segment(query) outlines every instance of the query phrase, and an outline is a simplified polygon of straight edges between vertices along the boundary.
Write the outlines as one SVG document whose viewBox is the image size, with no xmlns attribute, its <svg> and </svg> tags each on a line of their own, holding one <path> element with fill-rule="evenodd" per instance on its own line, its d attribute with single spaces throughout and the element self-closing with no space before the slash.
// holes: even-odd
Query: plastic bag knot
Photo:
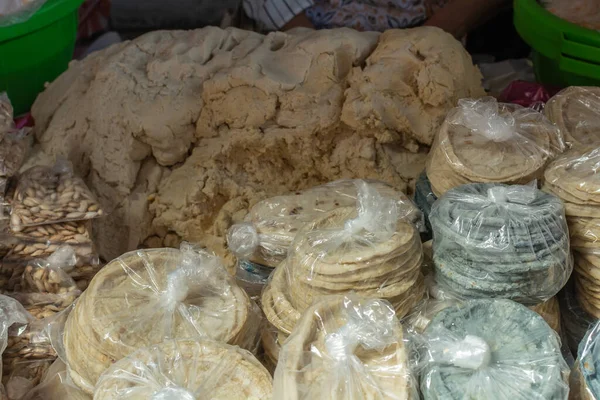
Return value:
<svg viewBox="0 0 600 400">
<path fill-rule="evenodd" d="M 254 226 L 250 223 L 241 223 L 235 224 L 229 229 L 227 236 L 227 243 L 230 250 L 236 257 L 243 259 L 249 258 L 256 250 L 259 245 L 259 236 Z"/>
<path fill-rule="evenodd" d="M 491 359 L 491 349 L 485 340 L 477 336 L 471 335 L 467 335 L 464 339 L 450 346 L 447 350 L 447 352 L 450 358 L 449 361 L 452 365 L 462 368 L 476 370 L 487 367 L 490 363 Z"/>
<path fill-rule="evenodd" d="M 341 328 L 339 331 L 326 335 L 325 340 L 325 346 L 330 357 L 334 360 L 340 362 L 345 362 L 353 353 L 359 343 L 359 337 L 355 334 L 356 330 L 356 326 L 353 324 L 348 324 Z"/>
<path fill-rule="evenodd" d="M 499 204 L 512 203 L 516 204 L 527 205 L 533 202 L 537 196 L 535 187 L 517 185 L 519 186 L 497 186 L 489 188 L 487 194 L 489 201 Z"/>
<path fill-rule="evenodd" d="M 179 387 L 166 387 L 157 392 L 152 395 L 151 400 L 196 400 L 196 396 L 189 391 L 183 388 Z"/>
<path fill-rule="evenodd" d="M 173 308 L 187 298 L 189 288 L 187 284 L 187 280 L 186 275 L 181 269 L 179 269 L 172 272 L 167 275 L 167 285 L 166 290 L 163 295 L 164 297 L 164 301 L 168 308 Z"/>
<path fill-rule="evenodd" d="M 459 114 L 458 123 L 483 136 L 494 142 L 501 142 L 509 140 L 513 138 L 515 134 L 515 119 L 511 114 L 503 115 L 500 113 L 497 101 L 493 98 L 488 97 L 476 100 L 470 99 L 463 99 L 459 101 Z"/>
</svg>

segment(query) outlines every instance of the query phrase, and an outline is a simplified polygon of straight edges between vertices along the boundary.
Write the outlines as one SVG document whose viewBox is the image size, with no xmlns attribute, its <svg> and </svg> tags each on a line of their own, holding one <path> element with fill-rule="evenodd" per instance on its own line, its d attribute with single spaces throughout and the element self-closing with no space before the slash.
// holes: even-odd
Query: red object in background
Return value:
<svg viewBox="0 0 600 400">
<path fill-rule="evenodd" d="M 19 117 L 15 118 L 15 125 L 17 129 L 20 129 L 27 126 L 28 127 L 33 127 L 34 125 L 34 121 L 31 115 L 31 113 L 26 114 Z"/>
<path fill-rule="evenodd" d="M 82 40 L 88 39 L 101 32 L 107 31 L 109 26 L 110 6 L 110 0 L 86 0 L 79 9 L 79 17 L 78 40 Z"/>
<path fill-rule="evenodd" d="M 550 88 L 537 83 L 522 81 L 514 81 L 502 92 L 499 98 L 501 102 L 517 104 L 525 107 L 529 107 L 537 109 L 542 108 L 545 103 L 555 94 L 561 89 Z"/>
</svg>

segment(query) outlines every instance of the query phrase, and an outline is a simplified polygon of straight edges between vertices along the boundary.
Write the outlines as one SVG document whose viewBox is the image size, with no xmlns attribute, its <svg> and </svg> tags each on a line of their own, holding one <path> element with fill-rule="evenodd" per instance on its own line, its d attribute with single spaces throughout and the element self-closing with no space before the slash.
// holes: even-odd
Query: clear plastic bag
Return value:
<svg viewBox="0 0 600 400">
<path fill-rule="evenodd" d="M 9 177 L 15 176 L 25 159 L 28 151 L 31 146 L 32 138 L 30 134 L 31 129 L 27 128 L 17 129 L 14 122 L 13 107 L 6 93 L 2 92 L 0 95 L 0 198 L 4 196 Z M 6 6 L 3 2 L 0 6 L 0 26 L 2 26 L 2 7 Z M 19 0 L 9 0 L 9 4 L 10 2 Z"/>
<path fill-rule="evenodd" d="M 282 345 L 288 337 L 288 335 L 280 331 L 270 323 L 265 322 L 261 330 L 261 344 L 263 349 L 262 362 L 270 373 L 273 374 L 278 363 L 280 350 Z"/>
<path fill-rule="evenodd" d="M 421 350 L 420 365 L 422 365 L 420 385 L 423 400 L 445 399 L 528 400 L 534 399 L 566 400 L 569 392 L 568 381 L 569 369 L 562 356 L 559 337 L 538 314 L 511 300 L 486 299 L 482 300 L 472 300 L 446 308 L 434 317 L 422 337 L 424 345 Z"/>
<path fill-rule="evenodd" d="M 236 273 L 235 275 L 238 285 L 243 288 L 250 297 L 255 301 L 259 301 L 262 292 L 267 283 L 270 276 L 274 269 L 246 260 L 238 260 L 236 267 Z"/>
<path fill-rule="evenodd" d="M 397 202 L 398 218 L 403 218 L 418 224 L 421 220 L 420 212 L 404 194 L 395 190 L 390 186 L 382 182 L 366 180 L 340 180 L 293 194 L 274 197 L 265 200 L 258 203 L 250 210 L 243 223 L 233 225 L 229 230 L 227 238 L 229 250 L 240 259 L 248 260 L 254 263 L 273 268 L 279 265 L 286 257 L 291 244 L 297 234 L 305 224 L 327 213 L 339 208 L 348 207 L 356 207 L 358 193 L 360 185 L 367 184 L 385 196 L 393 199 Z"/>
<path fill-rule="evenodd" d="M 3 335 L 2 373 L 8 397 L 12 400 L 21 398 L 25 392 L 38 384 L 43 374 L 52 361 L 56 358 L 56 354 L 52 346 L 47 328 L 52 322 L 51 318 L 45 321 L 36 321 L 16 300 L 0 295 L 0 305 L 3 324 L 12 325 Z"/>
<path fill-rule="evenodd" d="M 368 298 L 382 298 L 390 301 L 401 318 L 421 299 L 424 291 L 423 278 L 420 268 L 423 258 L 419 234 L 412 223 L 401 218 L 402 209 L 398 208 L 396 199 L 383 196 L 372 186 L 363 181 L 358 192 L 358 199 L 356 207 L 343 207 L 326 214 L 304 226 L 292 244 L 287 260 L 274 271 L 272 279 L 263 294 L 263 309 L 270 322 L 283 332 L 289 333 L 300 315 L 317 297 L 334 294 L 344 294 L 351 291 Z"/>
<path fill-rule="evenodd" d="M 15 300 L 9 297 L 0 294 L 0 353 L 4 360 L 4 353 L 9 344 L 9 336 L 20 335 L 26 330 L 27 325 L 33 321 L 33 319 L 22 306 Z M 0 364 L 0 376 L 4 375 L 4 372 Z"/>
<path fill-rule="evenodd" d="M 588 251 L 584 253 L 578 251 L 574 252 L 574 271 L 573 278 L 575 286 L 576 295 L 578 303 L 585 312 L 595 318 L 600 318 L 600 300 L 597 293 L 600 291 L 600 249 L 595 252 Z"/>
<path fill-rule="evenodd" d="M 412 373 L 409 360 L 409 351 L 405 342 L 402 327 L 395 314 L 393 307 L 386 300 L 364 299 L 354 295 L 324 297 L 307 309 L 288 339 L 282 346 L 274 378 L 274 399 L 314 400 L 323 399 L 331 400 L 394 399 L 401 400 L 418 399 L 415 377 Z"/>
<path fill-rule="evenodd" d="M 547 10 L 559 17 L 570 22 L 592 30 L 600 30 L 600 3 L 596 0 L 541 0 L 541 2 Z"/>
<path fill-rule="evenodd" d="M 15 130 L 14 118 L 14 113 L 12 105 L 8 96 L 6 92 L 0 92 L 0 143 L 8 131 L 9 132 Z"/>
<path fill-rule="evenodd" d="M 75 176 L 72 170 L 72 166 L 66 160 L 60 160 L 51 168 L 36 166 L 22 173 L 16 190 L 11 213 L 11 228 L 18 233 L 25 227 L 73 221 L 80 221 L 94 219 L 103 215 L 103 211 L 95 198 L 81 178 Z"/>
<path fill-rule="evenodd" d="M 61 360 L 57 359 L 49 368 L 46 372 L 39 385 L 30 390 L 21 400 L 91 400 L 92 398 L 74 386 L 70 380 L 66 371 L 66 366 Z"/>
<path fill-rule="evenodd" d="M 422 241 L 425 242 L 432 239 L 432 234 L 431 225 L 429 221 L 429 216 L 433 203 L 437 200 L 437 196 L 433 193 L 429 179 L 428 179 L 425 171 L 423 171 L 418 178 L 415 185 L 414 202 L 419 209 L 423 213 L 423 217 L 426 229 L 421 235 Z"/>
<path fill-rule="evenodd" d="M 6 383 L 6 390 L 9 400 L 21 400 L 24 396 L 41 382 L 54 361 L 53 357 L 52 359 L 38 360 L 27 360 L 19 361 L 13 364 L 10 374 L 5 377 Z"/>
<path fill-rule="evenodd" d="M 596 400 L 600 399 L 600 379 L 598 376 L 598 370 L 600 367 L 600 322 L 596 322 L 592 328 L 587 332 L 578 349 L 578 355 L 573 374 L 571 378 L 571 389 L 574 393 L 572 399 L 591 400 Z"/>
<path fill-rule="evenodd" d="M 600 149 L 581 149 L 577 148 L 569 151 L 555 159 L 547 168 L 544 174 L 543 190 L 560 197 L 565 203 L 565 209 L 567 217 L 600 218 L 600 174 L 597 169 L 600 164 Z"/>
<path fill-rule="evenodd" d="M 47 258 L 65 246 L 70 247 L 75 254 L 75 266 L 69 269 L 69 274 L 75 281 L 80 290 L 84 290 L 89 282 L 102 266 L 91 237 L 90 221 L 70 222 L 57 224 L 43 225 L 25 228 L 20 232 L 11 232 L 13 244 L 5 255 L 4 262 L 20 265 L 28 263 L 37 258 Z"/>
<path fill-rule="evenodd" d="M 218 257 L 185 243 L 180 249 L 153 249 L 130 252 L 110 262 L 96 275 L 67 318 L 63 337 L 66 361 L 70 375 L 77 386 L 90 394 L 100 374 L 113 363 L 128 355 L 137 348 L 159 343 L 166 339 L 197 337 L 208 338 L 252 349 L 257 345 L 260 326 L 260 317 L 256 306 L 228 274 Z"/>
<path fill-rule="evenodd" d="M 72 248 L 68 246 L 63 246 L 46 259 L 36 259 L 28 263 L 22 268 L 18 267 L 13 271 L 13 275 L 8 281 L 6 288 L 11 291 L 6 294 L 16 299 L 25 307 L 28 312 L 38 319 L 42 319 L 52 316 L 68 307 L 78 298 L 81 293 L 77 283 L 69 274 L 75 266 L 76 257 Z"/>
<path fill-rule="evenodd" d="M 582 87 L 572 86 L 563 90 L 551 98 L 546 105 L 544 112 L 548 119 L 554 123 L 561 131 L 565 138 L 565 141 L 573 147 L 592 146 L 596 146 L 600 137 L 600 88 L 596 87 Z"/>
<path fill-rule="evenodd" d="M 28 264 L 24 271 L 20 284 L 13 289 L 18 292 L 64 294 L 71 292 L 78 291 L 75 281 L 69 276 L 68 272 L 74 268 L 76 263 L 76 256 L 74 250 L 69 246 L 63 246 L 56 250 L 51 256 L 46 259 L 38 259 Z"/>
<path fill-rule="evenodd" d="M 577 292 L 578 303 L 589 314 L 595 317 L 600 317 L 600 301 L 596 299 L 600 288 L 600 175 L 597 170 L 600 163 L 600 149 L 586 149 L 582 147 L 576 147 L 553 161 L 546 170 L 543 188 L 546 192 L 554 194 L 563 200 L 571 239 L 571 247 L 574 252 L 574 279 Z"/>
<path fill-rule="evenodd" d="M 422 333 L 437 313 L 446 308 L 464 302 L 465 298 L 440 286 L 436 283 L 433 271 L 425 276 L 427 290 L 427 296 L 412 311 L 403 321 L 415 332 Z M 560 334 L 561 332 L 561 313 L 558 298 L 555 296 L 548 300 L 533 306 L 529 306 L 530 309 L 540 315 L 553 330 Z"/>
<path fill-rule="evenodd" d="M 460 298 L 508 298 L 529 306 L 536 305 L 550 299 L 565 285 L 573 269 L 569 245 L 569 236 L 562 203 L 557 197 L 542 192 L 531 186 L 509 185 L 483 183 L 464 185 L 450 190 L 434 204 L 430 217 L 434 234 L 433 247 L 433 259 L 435 267 L 435 280 L 440 287 Z"/>
<path fill-rule="evenodd" d="M 26 21 L 38 11 L 46 2 L 46 0 L 4 0 L 0 5 L 0 27 L 4 27 L 21 23 Z"/>
<path fill-rule="evenodd" d="M 545 165 L 552 156 L 563 151 L 565 147 L 559 129 L 542 114 L 531 109 L 512 104 L 498 103 L 494 98 L 486 97 L 479 99 L 463 99 L 459 101 L 458 107 L 450 111 L 437 136 L 427 161 L 427 174 L 433 191 L 438 197 L 450 189 L 463 184 L 482 182 L 517 184 L 527 183 L 542 176 Z"/>
<path fill-rule="evenodd" d="M 11 131 L 5 133 L 3 139 L 0 140 L 0 178 L 3 178 L 5 189 L 0 194 L 4 194 L 8 182 L 8 178 L 15 176 L 18 172 L 26 158 L 33 141 L 30 128 L 24 128 L 19 130 Z"/>
<path fill-rule="evenodd" d="M 573 279 L 571 279 L 565 287 L 561 291 L 558 296 L 559 300 L 562 319 L 561 323 L 567 344 L 572 353 L 576 355 L 579 344 L 582 340 L 589 329 L 598 319 L 590 315 L 582 308 L 577 299 Z"/>
<path fill-rule="evenodd" d="M 111 366 L 100 378 L 94 392 L 94 400 L 142 399 L 165 400 L 227 399 L 243 399 L 270 400 L 272 395 L 272 379 L 269 373 L 251 353 L 238 347 L 207 340 L 169 340 L 159 344 L 140 349 Z"/>
</svg>

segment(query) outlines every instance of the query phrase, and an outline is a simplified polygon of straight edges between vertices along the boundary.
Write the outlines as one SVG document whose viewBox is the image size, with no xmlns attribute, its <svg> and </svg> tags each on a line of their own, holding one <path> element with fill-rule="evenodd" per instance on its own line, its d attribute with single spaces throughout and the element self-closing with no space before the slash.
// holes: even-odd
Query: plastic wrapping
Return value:
<svg viewBox="0 0 600 400">
<path fill-rule="evenodd" d="M 70 163 L 60 159 L 52 168 L 37 166 L 26 171 L 21 175 L 16 190 L 11 213 L 11 228 L 18 233 L 25 227 L 72 221 L 79 221 L 93 219 L 103 215 L 103 211 L 98 203 L 81 178 L 74 176 Z"/>
<path fill-rule="evenodd" d="M 21 400 L 92 400 L 92 397 L 86 394 L 75 386 L 71 382 L 66 371 L 66 365 L 60 360 L 56 360 L 47 371 L 40 384 L 29 391 Z"/>
<path fill-rule="evenodd" d="M 600 399 L 600 378 L 597 371 L 600 367 L 600 322 L 596 322 L 590 330 L 586 334 L 578 349 L 578 356 L 571 379 L 571 389 L 573 393 L 572 399 L 591 400 L 596 400 Z"/>
<path fill-rule="evenodd" d="M 273 268 L 279 265 L 286 257 L 292 241 L 303 226 L 324 214 L 343 207 L 356 207 L 359 186 L 367 184 L 385 196 L 395 200 L 398 212 L 398 218 L 403 218 L 416 223 L 420 222 L 421 216 L 418 210 L 404 194 L 395 190 L 390 186 L 382 182 L 365 180 L 341 180 L 292 194 L 270 198 L 258 203 L 250 210 L 243 223 L 233 225 L 230 229 L 227 237 L 229 249 L 240 259 Z"/>
<path fill-rule="evenodd" d="M 6 390 L 9 400 L 20 400 L 30 391 L 39 384 L 47 373 L 55 359 L 47 359 L 45 360 L 30 360 L 20 361 L 14 364 L 12 369 L 10 375 L 5 377 L 6 381 Z"/>
<path fill-rule="evenodd" d="M 166 339 L 197 337 L 208 338 L 237 345 L 253 350 L 258 342 L 260 317 L 256 306 L 228 274 L 217 256 L 183 243 L 180 250 L 166 248 L 134 251 L 126 254 L 110 262 L 96 275 L 67 318 L 63 336 L 65 356 L 70 375 L 77 386 L 90 393 L 100 374 L 113 363 L 128 355 L 137 348 L 159 343 Z"/>
<path fill-rule="evenodd" d="M 512 104 L 498 103 L 494 98 L 487 97 L 480 99 L 460 99 L 458 107 L 450 111 L 437 136 L 427 162 L 427 174 L 434 192 L 438 197 L 452 188 L 463 184 L 482 182 L 516 184 L 522 184 L 541 177 L 547 161 L 555 154 L 564 151 L 564 144 L 559 130 L 543 115 L 531 109 Z"/>
<path fill-rule="evenodd" d="M 343 294 L 352 291 L 364 297 L 388 299 L 402 318 L 422 297 L 424 290 L 423 279 L 420 268 L 423 257 L 419 235 L 412 223 L 401 218 L 401 210 L 397 206 L 396 199 L 382 196 L 374 187 L 363 182 L 359 190 L 357 206 L 339 208 L 305 225 L 292 244 L 287 260 L 275 270 L 271 281 L 263 294 L 263 309 L 270 322 L 283 332 L 289 333 L 301 313 L 310 306 L 315 298 L 326 295 Z"/>
<path fill-rule="evenodd" d="M 573 23 L 592 30 L 600 30 L 600 3 L 596 0 L 541 0 L 541 2 L 547 10 L 559 17 Z"/>
<path fill-rule="evenodd" d="M 261 332 L 261 342 L 263 350 L 262 360 L 263 364 L 271 374 L 273 374 L 278 363 L 280 350 L 282 345 L 288 337 L 288 335 L 280 331 L 269 323 L 268 322 L 263 325 Z"/>
<path fill-rule="evenodd" d="M 40 8 L 45 4 L 46 0 L 4 0 L 0 5 L 0 27 L 8 26 L 21 23 L 27 21 Z"/>
<path fill-rule="evenodd" d="M 94 392 L 94 400 L 145 399 L 162 400 L 235 399 L 272 400 L 272 380 L 270 374 L 250 352 L 236 347 L 208 340 L 169 340 L 159 344 L 140 349 L 111 366 L 100 378 Z"/>
<path fill-rule="evenodd" d="M 273 269 L 247 260 L 238 260 L 236 267 L 236 273 L 235 275 L 238 285 L 243 288 L 250 297 L 255 301 L 259 301 L 262 292 L 268 281 Z"/>
<path fill-rule="evenodd" d="M 17 301 L 7 296 L 0 295 L 0 354 L 4 357 L 4 353 L 9 344 L 9 335 L 12 336 L 22 334 L 25 330 L 27 326 L 33 319 Z M 0 363 L 0 376 L 4 376 L 4 371 Z M 3 388 L 0 388 L 0 392 L 3 392 Z M 0 399 L 2 396 L 0 393 Z"/>
<path fill-rule="evenodd" d="M 546 169 L 543 190 L 556 195 L 563 200 L 571 239 L 571 247 L 574 251 L 574 280 L 577 293 L 578 303 L 587 313 L 595 317 L 600 317 L 600 301 L 597 294 L 600 290 L 600 175 L 598 171 L 600 164 L 600 149 L 585 149 L 581 147 L 576 147 L 555 160 Z"/>
<path fill-rule="evenodd" d="M 410 367 L 409 356 L 402 329 L 393 308 L 386 300 L 364 299 L 354 295 L 324 297 L 307 309 L 289 338 L 282 346 L 274 378 L 274 398 L 282 400 L 333 400 L 392 399 L 401 400 L 418 399 L 416 381 Z"/>
<path fill-rule="evenodd" d="M 0 92 L 0 143 L 5 135 L 9 132 L 15 130 L 14 119 L 14 111 L 11 103 L 6 92 Z"/>
<path fill-rule="evenodd" d="M 565 202 L 566 215 L 570 217 L 600 218 L 600 176 L 598 172 L 600 164 L 600 149 L 596 148 L 590 150 L 572 149 L 550 163 L 544 174 L 543 190 L 556 195 Z"/>
<path fill-rule="evenodd" d="M 567 344 L 572 353 L 576 355 L 579 344 L 582 340 L 588 330 L 598 319 L 593 317 L 584 310 L 579 303 L 576 296 L 573 279 L 571 279 L 567 285 L 563 288 L 559 294 L 559 300 L 562 318 L 561 323 Z"/>
<path fill-rule="evenodd" d="M 429 216 L 433 203 L 437 200 L 437 196 L 433 193 L 429 179 L 428 179 L 425 171 L 423 171 L 418 178 L 415 186 L 414 201 L 416 205 L 423 214 L 423 217 L 426 230 L 420 234 L 423 242 L 428 241 L 432 239 L 432 234 L 431 225 L 429 221 Z"/>
<path fill-rule="evenodd" d="M 427 295 L 420 303 L 416 305 L 408 316 L 402 321 L 414 331 L 422 333 L 431 321 L 434 316 L 440 311 L 448 307 L 458 304 L 466 300 L 463 296 L 458 295 L 454 292 L 439 286 L 435 280 L 434 271 L 430 271 L 425 276 L 425 280 L 427 291 Z M 561 313 L 558 298 L 555 296 L 548 300 L 533 306 L 529 306 L 530 309 L 540 315 L 553 330 L 560 334 L 561 332 Z"/>
<path fill-rule="evenodd" d="M 464 185 L 450 190 L 434 204 L 430 218 L 434 234 L 433 248 L 434 252 L 435 278 L 438 285 L 462 298 L 508 298 L 527 305 L 536 305 L 553 297 L 566 283 L 573 269 L 569 245 L 569 236 L 562 203 L 557 197 L 542 192 L 531 186 L 492 184 L 486 183 Z"/>
<path fill-rule="evenodd" d="M 2 266 L 0 270 L 0 286 L 6 290 L 14 290 L 10 287 L 14 285 L 14 279 L 22 274 L 26 265 L 37 259 L 51 257 L 64 246 L 70 247 L 75 256 L 75 266 L 69 269 L 69 274 L 74 280 L 80 290 L 84 290 L 93 276 L 97 273 L 101 266 L 97 253 L 91 238 L 89 222 L 67 222 L 59 224 L 43 225 L 25 228 L 20 232 L 5 232 L 10 243 L 2 257 Z M 13 284 L 8 286 L 11 279 Z"/>
<path fill-rule="evenodd" d="M 20 281 L 14 288 L 15 291 L 62 294 L 77 291 L 77 287 L 75 281 L 69 276 L 68 272 L 74 268 L 76 263 L 76 258 L 74 250 L 69 246 L 63 246 L 46 259 L 39 259 L 29 263 L 25 269 Z"/>
<path fill-rule="evenodd" d="M 600 138 L 600 88 L 596 87 L 577 87 L 573 86 L 563 90 L 551 98 L 547 103 L 544 111 L 549 120 L 556 124 L 564 136 L 567 143 L 574 147 L 589 146 L 596 146 Z"/>
<path fill-rule="evenodd" d="M 424 400 L 444 399 L 484 399 L 488 400 L 521 399 L 525 400 L 538 399 L 566 400 L 569 392 L 568 383 L 569 369 L 561 354 L 559 337 L 538 314 L 511 300 L 486 299 L 470 301 L 444 309 L 435 316 L 423 335 L 424 343 L 420 360 L 423 367 L 420 382 L 421 392 Z"/>
<path fill-rule="evenodd" d="M 9 178 L 16 174 L 24 161 L 31 144 L 32 139 L 30 133 L 31 129 L 27 128 L 17 129 L 13 119 L 13 108 L 9 99 L 6 93 L 2 92 L 0 95 L 0 199 L 4 195 Z M 2 7 L 6 5 L 3 2 L 0 6 L 0 26 L 2 26 Z M 10 2 L 19 0 L 9 0 L 9 4 Z"/>
<path fill-rule="evenodd" d="M 6 133 L 4 137 L 0 142 L 0 178 L 2 178 L 4 183 L 5 189 L 8 182 L 7 179 L 17 174 L 26 158 L 31 146 L 32 138 L 29 128 L 23 128 L 23 129 Z"/>
<path fill-rule="evenodd" d="M 42 375 L 56 356 L 51 344 L 47 326 L 53 320 L 43 321 L 37 321 L 14 299 L 4 296 L 0 296 L 0 310 L 2 325 L 2 374 L 8 398 L 13 399 L 20 399 L 25 392 L 39 383 Z"/>
<path fill-rule="evenodd" d="M 588 252 L 586 253 L 574 252 L 574 279 L 577 300 L 579 305 L 590 315 L 596 318 L 600 318 L 600 301 L 598 293 L 600 290 L 600 253 L 598 254 Z"/>
<path fill-rule="evenodd" d="M 0 269 L 0 279 L 6 279 L 6 272 L 9 273 L 8 278 L 12 277 L 11 265 L 22 268 L 25 264 L 37 258 L 47 258 L 67 244 L 75 253 L 75 267 L 69 270 L 69 274 L 75 281 L 80 290 L 84 290 L 89 282 L 101 267 L 98 255 L 91 237 L 89 222 L 69 222 L 58 224 L 42 225 L 24 228 L 21 232 L 11 232 L 13 244 L 4 256 L 5 268 Z"/>
</svg>

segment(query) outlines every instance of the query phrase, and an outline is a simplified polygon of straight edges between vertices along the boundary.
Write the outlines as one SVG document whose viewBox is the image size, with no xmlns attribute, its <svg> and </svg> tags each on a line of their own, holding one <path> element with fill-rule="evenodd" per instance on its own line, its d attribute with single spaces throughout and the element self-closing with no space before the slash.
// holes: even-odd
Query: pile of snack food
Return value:
<svg viewBox="0 0 600 400">
<path fill-rule="evenodd" d="M 600 134 L 588 125 L 600 120 L 599 91 L 592 88 L 569 88 L 550 100 L 544 113 L 488 98 L 462 99 L 448 114 L 436 136 L 427 164 L 414 189 L 415 202 L 386 182 L 364 179 L 344 179 L 268 198 L 251 205 L 247 214 L 228 219 L 227 248 L 237 259 L 234 277 L 214 251 L 185 241 L 172 248 L 140 248 L 99 263 L 89 222 L 108 214 L 66 161 L 21 168 L 28 146 L 0 154 L 0 178 L 4 178 L 0 271 L 0 344 L 3 380 L 0 398 L 14 400 L 154 399 L 351 400 L 524 399 L 554 400 L 576 398 L 600 400 L 600 344 L 600 228 L 600 183 L 596 182 L 600 164 Z M 14 147 L 26 143 L 27 133 L 14 127 L 9 103 L 0 103 L 0 144 L 7 139 Z"/>
<path fill-rule="evenodd" d="M 19 301 L 22 326 L 19 330 L 9 330 L 3 355 L 3 380 L 10 398 L 17 398 L 40 382 L 42 376 L 57 356 L 46 329 L 57 313 L 63 311 L 75 301 L 101 267 L 93 242 L 90 220 L 103 216 L 103 211 L 83 181 L 74 174 L 68 162 L 59 160 L 54 166 L 35 166 L 19 172 L 30 146 L 29 128 L 17 128 L 13 121 L 12 106 L 4 93 L 0 98 L 0 200 L 2 217 L 0 221 L 0 293 Z"/>
</svg>

